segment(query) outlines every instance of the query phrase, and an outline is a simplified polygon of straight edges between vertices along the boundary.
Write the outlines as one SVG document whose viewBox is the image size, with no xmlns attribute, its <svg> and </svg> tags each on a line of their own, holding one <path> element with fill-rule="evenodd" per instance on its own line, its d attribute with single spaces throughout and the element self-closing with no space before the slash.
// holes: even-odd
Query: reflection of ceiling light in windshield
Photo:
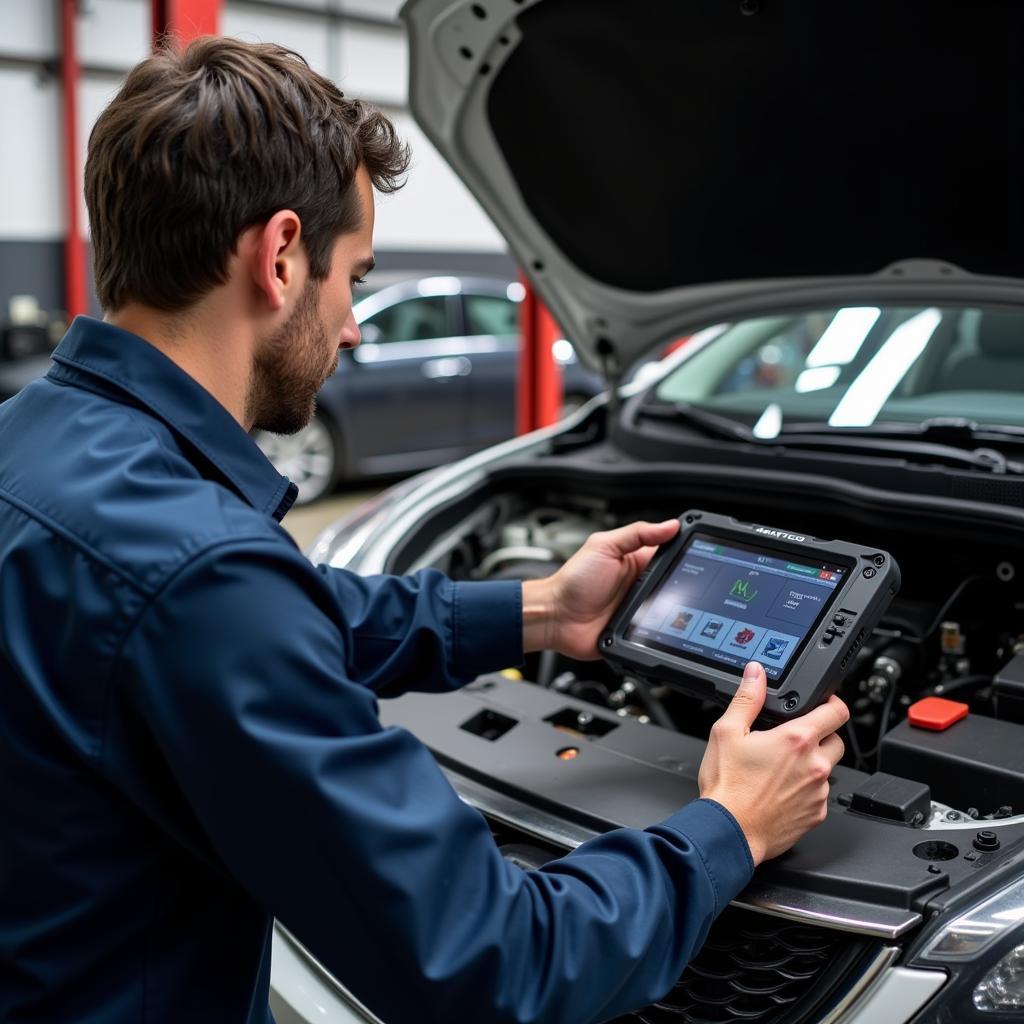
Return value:
<svg viewBox="0 0 1024 1024">
<path fill-rule="evenodd" d="M 831 387 L 837 380 L 841 372 L 841 367 L 832 365 L 812 368 L 802 371 L 796 380 L 794 387 L 797 392 L 802 393 L 825 389 Z"/>
<path fill-rule="evenodd" d="M 873 307 L 852 307 L 839 310 L 808 355 L 804 364 L 808 367 L 817 367 L 831 364 L 846 365 L 855 357 L 868 334 L 880 316 L 881 309 Z"/>
<path fill-rule="evenodd" d="M 754 436 L 761 439 L 771 439 L 777 437 L 781 430 L 782 424 L 782 409 L 777 403 L 771 403 L 766 408 L 752 430 Z"/>
<path fill-rule="evenodd" d="M 521 302 L 525 297 L 526 291 L 524 285 L 518 282 L 513 282 L 508 285 L 506 292 L 507 298 L 513 302 Z"/>
<path fill-rule="evenodd" d="M 921 354 L 941 320 L 941 314 L 937 308 L 928 308 L 898 326 L 875 354 L 847 390 L 830 417 L 829 425 L 835 427 L 871 425 L 895 389 Z"/>
</svg>

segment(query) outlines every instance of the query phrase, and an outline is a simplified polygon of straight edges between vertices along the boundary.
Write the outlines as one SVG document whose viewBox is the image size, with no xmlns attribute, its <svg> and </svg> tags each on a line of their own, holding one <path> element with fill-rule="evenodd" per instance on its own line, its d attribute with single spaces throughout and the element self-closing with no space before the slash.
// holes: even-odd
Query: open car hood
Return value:
<svg viewBox="0 0 1024 1024">
<path fill-rule="evenodd" d="M 715 319 L 828 302 L 927 300 L 1018 302 L 1024 297 L 1024 10 L 1017 0 L 867 0 L 854 6 L 808 0 L 411 0 L 403 10 L 411 45 L 410 103 L 418 122 L 486 209 L 585 363 L 613 378 L 660 343 Z"/>
</svg>

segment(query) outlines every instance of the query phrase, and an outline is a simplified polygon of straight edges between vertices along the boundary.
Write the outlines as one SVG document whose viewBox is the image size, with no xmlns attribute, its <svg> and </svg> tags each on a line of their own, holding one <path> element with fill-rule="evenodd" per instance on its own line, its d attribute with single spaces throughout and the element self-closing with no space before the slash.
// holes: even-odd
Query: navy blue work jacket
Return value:
<svg viewBox="0 0 1024 1024">
<path fill-rule="evenodd" d="M 446 691 L 523 657 L 519 583 L 453 583 L 437 573 L 369 578 L 310 564 L 278 523 L 295 493 L 215 398 L 147 342 L 113 326 L 80 317 L 60 343 L 51 372 L 0 407 L 0 1019 L 8 1024 L 267 1024 L 271 923 L 276 916 L 352 991 L 388 1022 L 588 1022 L 607 1018 L 663 995 L 703 940 L 713 917 L 750 880 L 750 854 L 735 821 L 720 805 L 700 800 L 646 831 L 617 830 L 538 871 L 522 871 L 500 857 L 483 818 L 458 799 L 427 750 L 407 731 L 380 726 L 376 699 L 412 690 Z"/>
</svg>

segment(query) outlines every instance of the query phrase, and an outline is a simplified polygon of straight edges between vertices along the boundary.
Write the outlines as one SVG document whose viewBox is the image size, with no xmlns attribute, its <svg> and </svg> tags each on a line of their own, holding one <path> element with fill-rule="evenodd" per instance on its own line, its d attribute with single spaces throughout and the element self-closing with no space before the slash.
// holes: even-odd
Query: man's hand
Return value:
<svg viewBox="0 0 1024 1024">
<path fill-rule="evenodd" d="M 807 832 L 825 819 L 829 792 L 828 778 L 844 753 L 844 744 L 836 732 L 850 717 L 846 704 L 837 696 L 802 717 L 764 731 L 752 732 L 751 728 L 765 701 L 766 679 L 762 666 L 752 661 L 746 667 L 741 684 L 730 705 L 711 730 L 710 741 L 701 765 L 698 782 L 701 796 L 714 800 L 730 810 L 747 838 L 755 864 L 785 852 Z"/>
<path fill-rule="evenodd" d="M 598 658 L 597 640 L 611 615 L 641 571 L 646 567 L 657 546 L 669 541 L 678 532 L 679 522 L 674 519 L 655 524 L 639 522 L 614 530 L 592 534 L 581 548 L 554 575 L 543 580 L 524 582 L 523 590 L 524 650 L 553 649 L 573 658 L 585 660 Z"/>
</svg>

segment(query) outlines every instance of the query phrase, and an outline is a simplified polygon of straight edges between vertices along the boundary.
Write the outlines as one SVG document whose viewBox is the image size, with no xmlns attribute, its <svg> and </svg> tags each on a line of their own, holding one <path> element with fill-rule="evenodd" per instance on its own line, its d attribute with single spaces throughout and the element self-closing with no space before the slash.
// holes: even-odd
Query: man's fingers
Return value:
<svg viewBox="0 0 1024 1024">
<path fill-rule="evenodd" d="M 832 733 L 821 742 L 820 747 L 822 751 L 829 759 L 834 767 L 839 763 L 845 751 L 845 746 L 838 734 Z"/>
<path fill-rule="evenodd" d="M 758 662 L 749 662 L 746 666 L 738 689 L 722 718 L 743 727 L 748 731 L 763 708 L 767 687 L 767 682 L 763 667 Z"/>
<path fill-rule="evenodd" d="M 654 546 L 642 548 L 635 552 L 635 560 L 638 572 L 642 572 L 646 567 L 657 550 Z"/>
<path fill-rule="evenodd" d="M 848 707 L 838 696 L 832 695 L 828 701 L 804 716 L 803 722 L 815 729 L 822 740 L 839 729 L 849 720 L 850 714 Z"/>
<path fill-rule="evenodd" d="M 678 533 L 679 522 L 676 518 L 658 523 L 636 522 L 614 530 L 604 532 L 600 537 L 604 544 L 608 546 L 620 557 L 631 553 L 645 546 L 657 546 L 665 543 Z"/>
</svg>

